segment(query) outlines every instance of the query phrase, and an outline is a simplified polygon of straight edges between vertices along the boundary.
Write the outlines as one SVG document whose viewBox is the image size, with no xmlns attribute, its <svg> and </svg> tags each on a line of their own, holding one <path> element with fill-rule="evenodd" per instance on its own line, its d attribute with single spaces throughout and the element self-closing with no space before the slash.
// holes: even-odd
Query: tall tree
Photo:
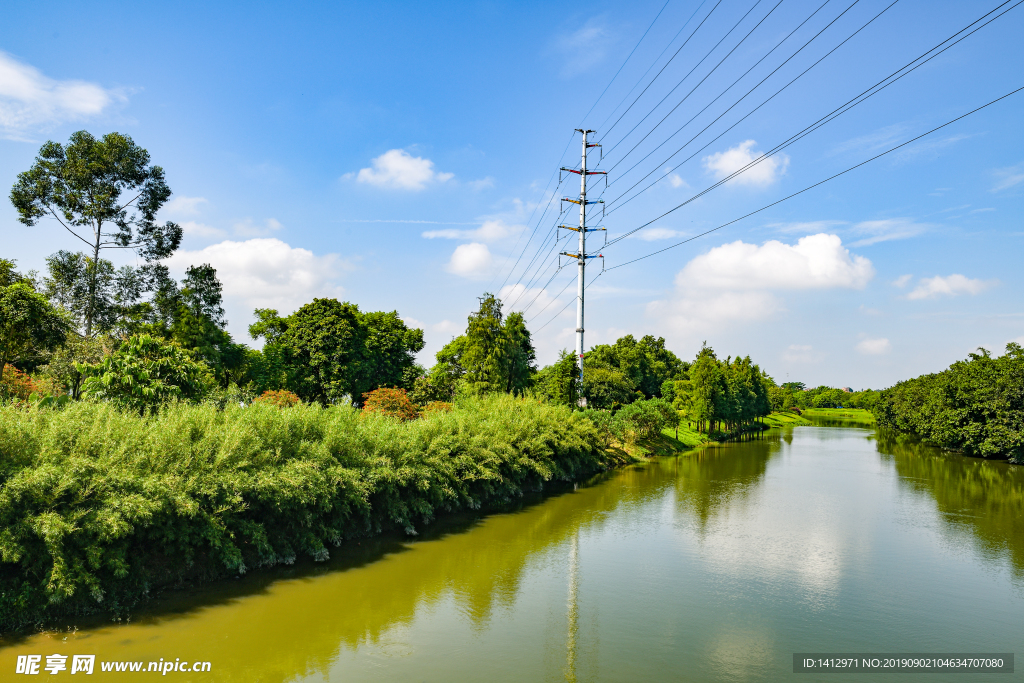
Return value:
<svg viewBox="0 0 1024 683">
<path fill-rule="evenodd" d="M 408 328 L 396 313 L 362 313 L 356 305 L 331 299 L 316 299 L 286 318 L 279 317 L 276 311 L 269 309 L 256 310 L 258 321 L 250 326 L 250 335 L 267 340 L 262 354 L 287 367 L 282 371 L 274 370 L 279 377 L 284 377 L 292 390 L 305 400 L 332 403 L 347 395 L 357 404 L 362 395 L 382 386 L 410 387 L 415 378 L 413 354 L 423 348 L 422 330 Z"/>
<path fill-rule="evenodd" d="M 121 133 L 110 133 L 98 139 L 85 131 L 73 133 L 67 146 L 51 141 L 44 143 L 31 169 L 20 174 L 9 196 L 23 224 L 33 227 L 41 217 L 52 217 L 89 249 L 89 261 L 81 272 L 85 290 L 84 323 L 86 336 L 92 336 L 101 305 L 100 296 L 102 285 L 101 251 L 108 249 L 131 249 L 148 262 L 166 257 L 176 250 L 182 237 L 181 228 L 171 221 L 161 225 L 156 222 L 156 213 L 171 195 L 161 167 L 149 164 L 150 154 Z"/>
</svg>

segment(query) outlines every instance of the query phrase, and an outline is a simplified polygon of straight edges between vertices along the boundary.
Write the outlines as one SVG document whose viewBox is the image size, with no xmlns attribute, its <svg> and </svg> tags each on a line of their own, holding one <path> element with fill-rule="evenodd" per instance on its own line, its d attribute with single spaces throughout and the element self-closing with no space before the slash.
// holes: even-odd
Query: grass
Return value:
<svg viewBox="0 0 1024 683">
<path fill-rule="evenodd" d="M 875 423 L 874 415 L 869 411 L 864 409 L 850 408 L 831 409 L 819 408 L 804 409 L 803 414 L 807 417 L 813 419 L 822 419 L 863 423 Z"/>
</svg>

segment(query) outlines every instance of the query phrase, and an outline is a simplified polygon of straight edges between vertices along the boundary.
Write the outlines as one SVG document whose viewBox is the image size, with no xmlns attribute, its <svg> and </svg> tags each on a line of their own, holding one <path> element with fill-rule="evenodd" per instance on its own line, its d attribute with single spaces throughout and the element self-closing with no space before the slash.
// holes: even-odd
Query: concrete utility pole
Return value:
<svg viewBox="0 0 1024 683">
<path fill-rule="evenodd" d="M 588 129 L 574 129 L 582 134 L 582 143 L 581 166 L 579 170 L 562 167 L 562 171 L 579 174 L 581 178 L 580 194 L 579 199 L 565 198 L 561 200 L 579 204 L 580 210 L 578 227 L 561 225 L 560 228 L 577 231 L 579 235 L 577 255 L 562 251 L 562 255 L 576 258 L 578 266 L 577 296 L 576 354 L 579 367 L 579 380 L 582 385 L 583 373 L 584 341 L 584 304 L 586 259 L 599 257 L 603 258 L 602 254 L 590 255 L 586 254 L 586 233 L 606 230 L 602 228 L 588 228 L 586 224 L 586 208 L 588 204 L 603 203 L 603 200 L 587 201 L 587 175 L 607 175 L 606 171 L 587 171 L 587 153 L 589 148 L 601 146 L 597 143 L 588 143 L 588 135 L 596 131 Z M 580 399 L 580 406 L 585 408 L 586 402 L 585 397 Z"/>
</svg>

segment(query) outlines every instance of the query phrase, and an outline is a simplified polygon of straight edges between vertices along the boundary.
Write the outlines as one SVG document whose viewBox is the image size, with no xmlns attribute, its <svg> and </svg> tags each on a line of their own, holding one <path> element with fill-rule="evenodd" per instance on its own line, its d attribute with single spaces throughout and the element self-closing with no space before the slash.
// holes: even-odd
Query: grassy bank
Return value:
<svg viewBox="0 0 1024 683">
<path fill-rule="evenodd" d="M 875 417 L 869 410 L 853 408 L 809 408 L 802 411 L 803 415 L 811 420 L 816 419 L 832 420 L 855 423 L 872 424 L 875 422 Z"/>
<path fill-rule="evenodd" d="M 321 559 L 348 539 L 396 527 L 412 532 L 439 513 L 506 500 L 552 480 L 575 480 L 615 464 L 590 421 L 564 408 L 503 395 L 461 402 L 455 409 L 410 422 L 363 414 L 350 408 L 303 405 L 287 409 L 256 405 L 245 408 L 177 404 L 148 419 L 119 411 L 108 404 L 81 402 L 60 410 L 0 406 L 0 629 L 9 630 L 56 618 L 103 611 L 118 615 L 159 587 L 241 573 L 256 567 L 293 562 L 299 554 Z"/>
</svg>

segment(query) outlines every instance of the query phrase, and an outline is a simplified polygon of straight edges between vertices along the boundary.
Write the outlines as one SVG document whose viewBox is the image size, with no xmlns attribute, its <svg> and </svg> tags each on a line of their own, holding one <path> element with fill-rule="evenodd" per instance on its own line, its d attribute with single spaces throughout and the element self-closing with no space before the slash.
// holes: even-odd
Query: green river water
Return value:
<svg viewBox="0 0 1024 683">
<path fill-rule="evenodd" d="M 711 681 L 922 680 L 917 674 L 793 674 L 793 652 L 1024 652 L 1024 467 L 945 454 L 919 445 L 888 443 L 867 427 L 802 426 L 752 442 L 728 444 L 613 472 L 577 488 L 525 502 L 518 510 L 445 520 L 418 538 L 381 538 L 338 550 L 329 562 L 273 570 L 223 584 L 163 597 L 127 623 L 83 622 L 76 629 L 0 639 L 0 680 L 32 679 L 224 681 Z M 155 661 L 161 659 L 211 662 L 208 673 L 103 673 L 101 661 Z M 68 671 L 31 677 L 13 675 L 17 655 L 69 655 Z M 1024 680 L 1024 661 L 1013 674 L 924 674 L 927 681 Z M 73 654 L 96 654 L 94 675 L 70 675 Z"/>
</svg>

